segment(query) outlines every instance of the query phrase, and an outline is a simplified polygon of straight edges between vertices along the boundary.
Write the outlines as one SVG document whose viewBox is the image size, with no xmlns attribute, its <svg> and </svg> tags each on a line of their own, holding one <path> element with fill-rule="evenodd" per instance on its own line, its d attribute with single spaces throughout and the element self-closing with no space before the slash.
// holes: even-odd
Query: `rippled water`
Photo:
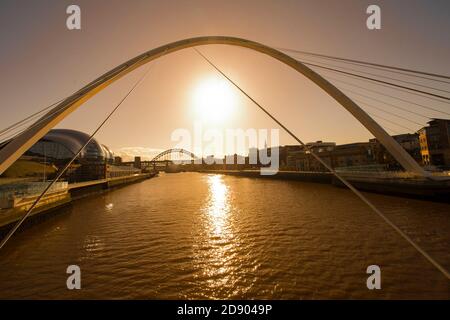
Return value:
<svg viewBox="0 0 450 320">
<path fill-rule="evenodd" d="M 304 299 L 319 298 L 450 298 L 450 282 L 348 190 L 317 184 L 192 173 L 169 174 L 76 202 L 59 215 L 17 234 L 0 254 L 0 298 L 189 298 L 244 298 Z M 369 198 L 397 224 L 444 266 L 450 270 L 450 205 L 380 195 L 368 194 Z M 366 286 L 366 267 L 372 264 L 380 265 L 382 274 L 382 290 L 369 291 Z M 66 269 L 71 263 L 81 267 L 81 290 L 66 290 Z"/>
</svg>

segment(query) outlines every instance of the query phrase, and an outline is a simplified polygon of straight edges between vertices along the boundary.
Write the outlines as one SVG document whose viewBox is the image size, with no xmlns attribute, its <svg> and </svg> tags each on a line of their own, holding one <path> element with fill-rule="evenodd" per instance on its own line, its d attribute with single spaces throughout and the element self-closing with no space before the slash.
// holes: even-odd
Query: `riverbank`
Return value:
<svg viewBox="0 0 450 320">
<path fill-rule="evenodd" d="M 74 201 L 82 198 L 106 192 L 116 188 L 121 187 L 155 177 L 157 173 L 143 173 L 129 176 L 117 177 L 69 184 L 63 189 L 59 188 L 57 191 L 50 192 L 43 197 L 32 212 L 29 217 L 23 225 L 24 228 L 49 217 L 56 212 L 62 207 L 69 205 Z M 33 204 L 39 194 L 22 197 L 15 197 L 9 200 L 11 202 L 8 208 L 4 208 L 0 209 L 0 235 L 4 234 L 12 225 L 18 221 Z"/>
<path fill-rule="evenodd" d="M 376 193 L 429 200 L 443 202 L 450 202 L 450 177 L 447 179 L 434 180 L 425 178 L 421 178 L 402 173 L 378 172 L 340 172 L 340 175 L 355 186 L 359 190 Z M 279 171 L 273 175 L 261 175 L 259 170 L 202 170 L 198 172 L 224 174 L 245 177 L 270 179 L 293 180 L 307 182 L 330 184 L 337 187 L 345 187 L 342 182 L 329 172 L 311 172 L 289 171 Z"/>
</svg>

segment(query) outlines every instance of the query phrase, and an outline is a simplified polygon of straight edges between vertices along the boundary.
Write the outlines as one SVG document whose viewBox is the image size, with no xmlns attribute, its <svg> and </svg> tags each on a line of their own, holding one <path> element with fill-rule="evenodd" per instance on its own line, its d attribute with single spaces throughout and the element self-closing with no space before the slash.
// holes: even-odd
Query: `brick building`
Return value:
<svg viewBox="0 0 450 320">
<path fill-rule="evenodd" d="M 431 165 L 448 169 L 450 166 L 450 120 L 446 119 L 434 119 L 428 122 L 428 126 L 424 127 L 418 131 L 419 137 L 420 151 L 423 165 Z"/>
</svg>

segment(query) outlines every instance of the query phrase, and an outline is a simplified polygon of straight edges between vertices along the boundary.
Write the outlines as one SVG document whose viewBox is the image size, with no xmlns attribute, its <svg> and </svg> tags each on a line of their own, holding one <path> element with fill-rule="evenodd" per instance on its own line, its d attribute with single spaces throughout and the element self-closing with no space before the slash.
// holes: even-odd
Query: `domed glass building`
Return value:
<svg viewBox="0 0 450 320">
<path fill-rule="evenodd" d="M 50 131 L 26 152 L 25 155 L 30 156 L 34 156 L 45 157 L 56 162 L 63 160 L 71 159 L 82 147 L 89 139 L 89 135 L 83 132 L 69 129 L 54 129 Z M 113 162 L 113 153 L 105 146 L 100 144 L 96 139 L 92 139 L 88 145 L 84 148 L 76 160 L 93 163 L 98 162 Z"/>
<path fill-rule="evenodd" d="M 50 131 L 27 151 L 22 158 L 31 161 L 35 161 L 56 166 L 57 170 L 62 169 L 77 153 L 89 139 L 89 135 L 83 132 L 69 129 L 54 129 Z M 81 152 L 64 176 L 69 182 L 73 182 L 100 179 L 105 178 L 106 164 L 112 164 L 114 160 L 113 152 L 107 147 L 99 143 L 96 139 L 92 139 L 89 143 Z"/>
</svg>

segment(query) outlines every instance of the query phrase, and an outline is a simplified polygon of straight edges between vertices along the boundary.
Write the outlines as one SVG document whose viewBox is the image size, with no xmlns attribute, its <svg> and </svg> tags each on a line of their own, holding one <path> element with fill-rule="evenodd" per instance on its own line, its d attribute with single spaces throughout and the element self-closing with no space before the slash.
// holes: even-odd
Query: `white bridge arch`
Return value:
<svg viewBox="0 0 450 320">
<path fill-rule="evenodd" d="M 35 143 L 51 129 L 90 98 L 111 84 L 137 68 L 164 55 L 183 49 L 202 45 L 221 44 L 245 47 L 270 56 L 294 69 L 312 81 L 332 97 L 349 112 L 383 144 L 392 155 L 406 170 L 421 176 L 428 176 L 428 174 L 384 129 L 353 101 L 324 78 L 297 60 L 282 52 L 262 44 L 252 41 L 240 38 L 224 36 L 204 36 L 177 41 L 148 51 L 120 65 L 101 76 L 61 102 L 42 117 L 30 128 L 16 137 L 0 150 L 0 175 Z"/>
</svg>

